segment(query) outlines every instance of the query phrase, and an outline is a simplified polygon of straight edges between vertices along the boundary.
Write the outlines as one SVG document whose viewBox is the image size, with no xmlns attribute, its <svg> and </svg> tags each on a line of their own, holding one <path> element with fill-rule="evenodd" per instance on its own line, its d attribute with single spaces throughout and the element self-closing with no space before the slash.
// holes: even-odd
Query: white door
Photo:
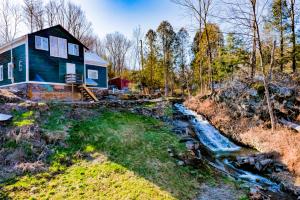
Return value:
<svg viewBox="0 0 300 200">
<path fill-rule="evenodd" d="M 66 66 L 66 74 L 76 74 L 76 68 L 75 64 L 71 63 L 67 63 Z"/>
</svg>

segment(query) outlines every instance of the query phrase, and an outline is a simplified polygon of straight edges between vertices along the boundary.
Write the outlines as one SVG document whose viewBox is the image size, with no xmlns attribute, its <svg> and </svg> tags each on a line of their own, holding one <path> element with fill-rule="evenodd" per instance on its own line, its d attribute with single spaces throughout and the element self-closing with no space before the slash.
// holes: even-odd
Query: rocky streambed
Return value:
<svg viewBox="0 0 300 200">
<path fill-rule="evenodd" d="M 195 156 L 199 159 L 202 159 L 217 170 L 237 180 L 242 181 L 244 185 L 250 189 L 250 193 L 254 199 L 299 199 L 299 195 L 298 191 L 279 182 L 272 178 L 272 172 L 283 172 L 287 170 L 284 165 L 277 161 L 276 154 L 272 153 L 268 154 L 260 154 L 254 150 L 237 145 L 224 136 L 202 116 L 188 109 L 181 104 L 174 104 L 174 112 L 173 119 L 174 131 L 182 135 L 183 137 L 182 141 L 185 142 L 188 149 L 195 152 Z"/>
</svg>

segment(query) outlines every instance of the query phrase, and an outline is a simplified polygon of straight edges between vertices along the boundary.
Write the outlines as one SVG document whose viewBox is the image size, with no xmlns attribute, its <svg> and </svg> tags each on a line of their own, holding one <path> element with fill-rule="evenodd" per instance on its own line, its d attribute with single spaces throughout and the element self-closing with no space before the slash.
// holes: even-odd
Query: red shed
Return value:
<svg viewBox="0 0 300 200">
<path fill-rule="evenodd" d="M 121 77 L 117 77 L 109 80 L 109 85 L 113 85 L 115 86 L 120 90 L 127 89 L 129 86 L 130 81 L 126 79 L 122 79 Z"/>
</svg>

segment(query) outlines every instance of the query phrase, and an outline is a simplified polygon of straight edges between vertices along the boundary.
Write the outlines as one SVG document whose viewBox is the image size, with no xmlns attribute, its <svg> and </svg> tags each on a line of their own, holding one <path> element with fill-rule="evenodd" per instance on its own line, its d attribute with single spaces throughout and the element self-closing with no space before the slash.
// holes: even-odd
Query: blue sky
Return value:
<svg viewBox="0 0 300 200">
<path fill-rule="evenodd" d="M 173 26 L 176 30 L 182 27 L 186 27 L 192 23 L 190 17 L 183 15 L 182 9 L 175 5 L 169 0 L 71 0 L 80 5 L 86 13 L 87 17 L 93 24 L 94 29 L 95 33 L 102 37 L 106 34 L 113 32 L 118 31 L 124 34 L 130 38 L 132 35 L 133 29 L 140 25 L 144 33 L 151 28 L 156 29 L 162 20 L 168 20 Z"/>
</svg>

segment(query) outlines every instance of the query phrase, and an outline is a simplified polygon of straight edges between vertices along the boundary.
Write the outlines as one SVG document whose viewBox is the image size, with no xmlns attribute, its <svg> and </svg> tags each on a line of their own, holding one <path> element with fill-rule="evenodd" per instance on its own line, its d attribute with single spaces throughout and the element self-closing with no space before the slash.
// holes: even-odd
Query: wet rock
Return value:
<svg viewBox="0 0 300 200">
<path fill-rule="evenodd" d="M 294 92 L 294 90 L 292 88 L 284 87 L 278 85 L 272 84 L 270 84 L 269 87 L 271 91 L 272 94 L 273 92 L 273 94 L 283 98 L 288 98 L 293 96 Z"/>
<path fill-rule="evenodd" d="M 271 173 L 275 171 L 281 171 L 286 170 L 286 167 L 282 164 L 277 161 L 277 155 L 273 154 L 274 153 L 271 153 L 267 154 L 261 154 L 246 156 L 238 156 L 237 155 L 236 160 L 234 163 L 237 167 L 241 168 L 245 168 L 260 172 L 266 172 Z"/>
<path fill-rule="evenodd" d="M 185 164 L 185 162 L 181 160 L 179 160 L 179 162 L 178 160 L 176 164 L 179 166 L 184 166 Z"/>
</svg>

